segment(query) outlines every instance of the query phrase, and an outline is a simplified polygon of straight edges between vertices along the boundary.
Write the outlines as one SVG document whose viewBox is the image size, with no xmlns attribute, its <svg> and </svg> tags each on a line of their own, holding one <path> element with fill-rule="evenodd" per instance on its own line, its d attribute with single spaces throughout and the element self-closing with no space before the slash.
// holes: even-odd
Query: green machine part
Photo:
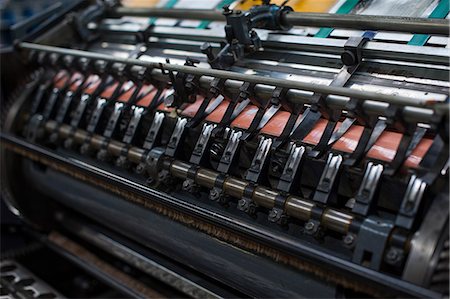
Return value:
<svg viewBox="0 0 450 299">
<path fill-rule="evenodd" d="M 442 19 L 446 17 L 448 15 L 449 11 L 449 0 L 441 0 L 433 11 L 429 16 L 428 18 L 433 18 Z M 423 34 L 415 34 L 412 38 L 408 43 L 408 45 L 421 46 L 425 45 L 430 37 L 429 35 Z"/>
<path fill-rule="evenodd" d="M 360 1 L 361 0 L 347 0 L 346 2 L 342 4 L 336 12 L 336 14 L 346 14 L 350 13 L 353 9 Z M 327 38 L 331 33 L 334 29 L 335 28 L 321 28 L 315 35 L 315 37 L 323 38 Z"/>
</svg>

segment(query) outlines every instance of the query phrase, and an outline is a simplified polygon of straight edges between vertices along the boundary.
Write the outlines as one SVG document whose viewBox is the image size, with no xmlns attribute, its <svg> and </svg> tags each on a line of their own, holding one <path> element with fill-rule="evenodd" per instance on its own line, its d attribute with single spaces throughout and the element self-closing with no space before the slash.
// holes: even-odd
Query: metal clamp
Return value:
<svg viewBox="0 0 450 299">
<path fill-rule="evenodd" d="M 35 142 L 36 140 L 41 138 L 43 135 L 43 131 L 41 127 L 41 126 L 44 121 L 45 120 L 43 116 L 39 114 L 34 114 L 31 118 L 27 126 L 26 133 L 26 139 L 31 142 Z"/>
<path fill-rule="evenodd" d="M 214 183 L 214 187 L 210 190 L 209 197 L 210 200 L 218 202 L 223 205 L 228 203 L 229 199 L 229 196 L 224 192 L 223 188 L 225 181 L 227 177 L 225 174 L 219 174 Z"/>
<path fill-rule="evenodd" d="M 256 187 L 254 183 L 250 183 L 244 188 L 244 193 L 241 199 L 239 199 L 237 206 L 238 209 L 252 216 L 257 212 L 258 205 L 252 200 L 253 194 Z"/>
<path fill-rule="evenodd" d="M 132 115 L 133 115 L 128 125 L 124 136 L 123 137 L 122 141 L 127 144 L 131 143 L 134 137 L 136 131 L 139 125 L 141 119 L 145 111 L 143 107 L 135 106 L 133 105 L 131 109 L 132 111 Z"/>
<path fill-rule="evenodd" d="M 287 197 L 283 195 L 279 194 L 280 195 L 276 196 L 274 206 L 271 210 L 268 215 L 268 221 L 282 225 L 286 225 L 288 221 L 288 216 L 285 212 L 285 205 Z"/>
<path fill-rule="evenodd" d="M 59 96 L 60 92 L 61 91 L 57 88 L 53 88 L 49 98 L 44 108 L 43 115 L 43 116 L 45 119 L 49 119 L 53 111 L 55 105 Z"/>
<path fill-rule="evenodd" d="M 121 115 L 125 105 L 121 102 L 116 102 L 114 105 L 114 109 L 109 119 L 106 127 L 104 131 L 103 136 L 106 138 L 102 144 L 101 148 L 97 154 L 97 158 L 102 161 L 106 161 L 110 159 L 111 157 L 107 150 L 107 147 L 110 139 L 113 135 L 116 129 L 117 123 Z"/>
<path fill-rule="evenodd" d="M 64 142 L 64 147 L 67 148 L 71 148 L 73 145 L 73 134 L 78 126 L 79 126 L 82 118 L 86 110 L 88 103 L 92 97 L 88 94 L 83 94 L 80 98 L 80 100 L 74 113 L 70 122 L 71 130 L 70 134 L 69 135 Z"/>
<path fill-rule="evenodd" d="M 152 123 L 150 128 L 146 136 L 143 146 L 144 149 L 149 150 L 154 147 L 157 137 L 158 137 L 161 126 L 165 118 L 165 113 L 161 112 L 156 112 L 154 115 Z"/>
<path fill-rule="evenodd" d="M 70 105 L 74 97 L 74 93 L 71 91 L 67 91 L 62 103 L 59 108 L 56 114 L 55 121 L 59 124 L 63 123 Z M 58 127 L 55 127 L 54 131 L 51 133 L 49 138 L 51 143 L 52 142 L 56 142 L 58 138 L 58 132 L 57 134 Z"/>
<path fill-rule="evenodd" d="M 108 121 L 107 125 L 103 134 L 103 136 L 107 138 L 111 138 L 114 133 L 115 130 L 119 119 L 125 106 L 124 103 L 120 102 L 116 102 L 114 105 L 114 109 Z"/>
<path fill-rule="evenodd" d="M 91 98 L 91 96 L 90 95 L 85 93 L 80 97 L 80 101 L 78 104 L 77 108 L 76 108 L 70 123 L 71 127 L 75 127 L 74 128 L 78 127 L 86 109 L 88 103 Z"/>
<path fill-rule="evenodd" d="M 212 132 L 217 125 L 215 124 L 209 124 L 205 123 L 203 126 L 202 131 L 198 139 L 191 156 L 189 162 L 196 165 L 200 165 L 201 162 L 204 157 L 204 153 L 207 148 L 208 148 L 210 139 Z"/>
<path fill-rule="evenodd" d="M 222 156 L 220 159 L 219 163 L 218 168 L 217 170 L 222 173 L 228 173 L 235 159 L 236 153 L 239 147 L 241 141 L 242 131 L 238 131 L 232 130 L 226 146 Z"/>
<path fill-rule="evenodd" d="M 305 146 L 299 146 L 291 142 L 290 149 L 290 153 L 277 186 L 278 190 L 290 193 L 292 188 L 293 183 L 298 181 L 299 172 L 298 170 L 305 152 Z"/>
<path fill-rule="evenodd" d="M 407 229 L 411 229 L 414 223 L 415 218 L 427 185 L 423 180 L 415 175 L 412 175 L 410 179 L 397 216 L 395 221 L 395 225 Z"/>
<path fill-rule="evenodd" d="M 184 131 L 186 125 L 188 121 L 186 118 L 178 118 L 177 122 L 170 138 L 166 148 L 165 154 L 170 157 L 174 157 L 177 151 L 179 143 L 182 138 Z"/>
<path fill-rule="evenodd" d="M 30 113 L 31 115 L 36 114 L 41 104 L 45 94 L 49 88 L 52 83 L 52 80 L 48 80 L 47 82 L 40 85 L 39 86 L 36 93 L 31 106 Z"/>
<path fill-rule="evenodd" d="M 88 135 L 86 137 L 81 147 L 80 148 L 80 152 L 83 154 L 88 155 L 92 153 L 92 149 L 90 144 L 90 140 L 96 129 L 102 113 L 105 107 L 107 102 L 106 99 L 101 98 L 97 98 L 97 101 L 96 106 L 90 119 L 87 128 Z"/>
<path fill-rule="evenodd" d="M 128 162 L 127 155 L 130 145 L 133 140 L 143 114 L 144 114 L 144 108 L 132 105 L 131 109 L 132 113 L 132 117 L 128 124 L 126 131 L 123 137 L 122 142 L 126 145 L 123 149 L 120 156 L 117 158 L 115 163 L 117 167 L 127 168 L 129 164 Z"/>
<path fill-rule="evenodd" d="M 60 107 L 59 108 L 55 118 L 56 122 L 61 123 L 63 122 L 65 118 L 69 107 L 73 99 L 74 95 L 75 94 L 71 91 L 67 91 L 65 96 Z"/>
<path fill-rule="evenodd" d="M 328 156 L 327 162 L 321 176 L 313 198 L 314 201 L 319 202 L 323 204 L 327 204 L 331 198 L 336 196 L 336 192 L 332 192 L 335 190 L 337 183 L 336 179 L 338 175 L 343 159 L 341 155 L 339 154 L 330 153 Z"/>
<path fill-rule="evenodd" d="M 349 67 L 357 67 L 361 63 L 362 59 L 362 47 L 370 40 L 374 37 L 375 33 L 368 31 L 362 37 L 354 36 L 349 37 L 344 46 L 344 50 L 341 55 L 341 59 L 343 64 Z"/>
<path fill-rule="evenodd" d="M 200 185 L 198 185 L 195 181 L 195 180 L 199 166 L 195 165 L 193 165 L 188 169 L 187 174 L 187 176 L 185 180 L 182 184 L 182 189 L 187 192 L 198 195 L 200 189 Z"/>
<path fill-rule="evenodd" d="M 259 144 L 253 159 L 249 168 L 245 176 L 246 180 L 250 181 L 257 184 L 260 179 L 261 174 L 267 163 L 267 157 L 269 153 L 272 143 L 272 138 L 268 138 L 263 136 L 261 136 Z"/>
<path fill-rule="evenodd" d="M 362 182 L 354 199 L 354 204 L 352 208 L 352 212 L 360 215 L 367 216 L 373 204 L 373 200 L 377 191 L 380 179 L 383 172 L 383 165 L 369 161 Z"/>
<path fill-rule="evenodd" d="M 100 119 L 101 114 L 102 114 L 107 102 L 107 100 L 103 98 L 97 98 L 96 106 L 90 119 L 87 127 L 87 131 L 91 133 L 94 133 Z"/>
</svg>

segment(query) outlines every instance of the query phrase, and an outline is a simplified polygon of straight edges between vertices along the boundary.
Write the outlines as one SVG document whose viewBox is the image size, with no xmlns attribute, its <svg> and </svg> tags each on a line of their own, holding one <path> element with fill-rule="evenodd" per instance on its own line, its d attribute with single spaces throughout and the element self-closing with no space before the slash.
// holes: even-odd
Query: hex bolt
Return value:
<svg viewBox="0 0 450 299">
<path fill-rule="evenodd" d="M 394 250 L 391 248 L 386 255 L 386 257 L 390 260 L 394 260 L 398 258 L 398 252 L 395 250 Z"/>
<path fill-rule="evenodd" d="M 150 177 L 148 179 L 147 177 L 146 184 L 148 185 L 152 185 L 154 183 L 154 179 Z"/>
<path fill-rule="evenodd" d="M 398 264 L 401 260 L 402 260 L 403 256 L 399 250 L 393 247 L 391 247 L 388 251 L 385 256 L 386 260 L 386 262 L 392 265 Z"/>
<path fill-rule="evenodd" d="M 141 163 L 137 165 L 135 169 L 135 172 L 138 174 L 143 174 L 145 169 L 145 166 Z"/>
<path fill-rule="evenodd" d="M 279 211 L 275 209 L 273 209 L 269 212 L 268 219 L 271 222 L 276 222 L 278 221 L 280 217 L 279 216 Z"/>
<path fill-rule="evenodd" d="M 191 185 L 189 181 L 187 180 L 185 180 L 182 184 L 182 189 L 185 191 L 190 192 L 191 190 Z"/>
<path fill-rule="evenodd" d="M 238 202 L 238 207 L 239 209 L 244 211 L 246 209 L 247 203 L 244 199 L 240 199 Z"/>
<path fill-rule="evenodd" d="M 306 226 L 304 226 L 307 231 L 311 231 L 315 228 L 315 224 L 313 222 L 309 221 L 304 225 Z"/>
<path fill-rule="evenodd" d="M 353 245 L 355 241 L 355 236 L 352 234 L 348 234 L 344 237 L 343 241 L 345 245 L 349 247 Z"/>
<path fill-rule="evenodd" d="M 210 192 L 209 196 L 210 200 L 216 201 L 218 200 L 220 196 L 220 192 L 216 189 L 214 188 L 210 190 Z"/>
</svg>

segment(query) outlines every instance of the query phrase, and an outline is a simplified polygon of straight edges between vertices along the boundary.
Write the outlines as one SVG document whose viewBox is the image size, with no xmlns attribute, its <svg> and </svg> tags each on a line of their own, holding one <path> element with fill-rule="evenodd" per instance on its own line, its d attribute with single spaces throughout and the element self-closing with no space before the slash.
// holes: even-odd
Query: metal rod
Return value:
<svg viewBox="0 0 450 299">
<path fill-rule="evenodd" d="M 110 16 L 118 17 L 123 16 L 151 17 L 168 18 L 178 19 L 193 20 L 202 20 L 221 21 L 225 21 L 225 16 L 221 12 L 213 10 L 197 9 L 183 9 L 149 8 L 144 8 L 122 7 L 118 7 L 110 12 Z"/>
<path fill-rule="evenodd" d="M 428 34 L 449 35 L 449 20 L 441 19 L 400 17 L 364 15 L 348 14 L 349 15 L 341 14 L 313 13 L 302 13 L 288 12 L 282 16 L 282 22 L 294 26 L 330 27 L 345 28 L 363 30 L 406 32 L 413 33 Z"/>
<path fill-rule="evenodd" d="M 449 20 L 443 19 L 435 19 L 415 18 L 367 15 L 343 15 L 323 13 L 307 13 L 289 12 L 282 15 L 281 22 L 287 26 L 333 27 L 363 30 L 389 31 L 428 34 L 449 35 Z M 225 18 L 220 11 L 212 10 L 169 9 L 159 8 L 141 8 L 119 7 L 111 12 L 111 16 L 129 16 L 152 17 L 198 20 L 225 21 Z"/>
<path fill-rule="evenodd" d="M 363 100 L 368 100 L 379 101 L 399 106 L 411 106 L 431 109 L 439 113 L 445 114 L 449 112 L 450 105 L 442 105 L 436 106 L 432 103 L 426 100 L 419 99 L 397 95 L 389 95 L 376 92 L 364 91 L 349 88 L 310 83 L 281 79 L 262 76 L 245 74 L 222 70 L 210 69 L 165 63 L 158 63 L 129 58 L 116 57 L 111 55 L 71 49 L 42 45 L 31 43 L 23 42 L 19 44 L 20 48 L 64 55 L 68 55 L 78 57 L 84 57 L 88 59 L 99 60 L 126 64 L 171 71 L 187 73 L 199 76 L 208 76 L 230 80 L 236 80 L 240 81 L 281 87 L 291 89 L 305 90 L 323 94 L 328 94 L 341 96 Z"/>
</svg>

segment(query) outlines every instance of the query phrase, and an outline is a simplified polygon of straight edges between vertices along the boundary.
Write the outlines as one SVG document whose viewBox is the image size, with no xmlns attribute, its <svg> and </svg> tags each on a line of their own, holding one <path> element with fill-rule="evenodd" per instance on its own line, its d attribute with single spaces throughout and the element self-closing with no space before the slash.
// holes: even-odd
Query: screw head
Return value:
<svg viewBox="0 0 450 299">
<path fill-rule="evenodd" d="M 135 172 L 139 174 L 143 174 L 143 173 L 145 169 L 145 168 L 141 163 L 137 165 L 135 171 L 137 171 Z"/>
<path fill-rule="evenodd" d="M 269 212 L 268 219 L 268 220 L 272 222 L 276 222 L 277 221 L 279 217 L 277 216 L 279 215 L 278 210 L 273 209 Z"/>
<path fill-rule="evenodd" d="M 305 229 L 309 231 L 313 230 L 315 226 L 316 225 L 312 222 L 310 221 L 305 224 Z"/>
<path fill-rule="evenodd" d="M 394 265 L 398 263 L 402 260 L 403 256 L 403 255 L 398 249 L 391 247 L 386 254 L 385 258 L 388 263 Z"/>
<path fill-rule="evenodd" d="M 220 196 L 220 194 L 217 189 L 213 188 L 214 189 L 211 189 L 209 196 L 210 199 L 214 201 L 218 200 Z"/>
<path fill-rule="evenodd" d="M 190 185 L 188 181 L 184 181 L 182 184 L 183 189 L 185 189 L 189 187 Z"/>
<path fill-rule="evenodd" d="M 355 239 L 355 238 L 352 234 L 348 234 L 344 237 L 343 241 L 345 245 L 350 246 L 354 243 Z"/>
<path fill-rule="evenodd" d="M 241 199 L 238 201 L 238 206 L 240 209 L 244 209 L 245 208 L 247 204 L 245 200 Z"/>
</svg>

